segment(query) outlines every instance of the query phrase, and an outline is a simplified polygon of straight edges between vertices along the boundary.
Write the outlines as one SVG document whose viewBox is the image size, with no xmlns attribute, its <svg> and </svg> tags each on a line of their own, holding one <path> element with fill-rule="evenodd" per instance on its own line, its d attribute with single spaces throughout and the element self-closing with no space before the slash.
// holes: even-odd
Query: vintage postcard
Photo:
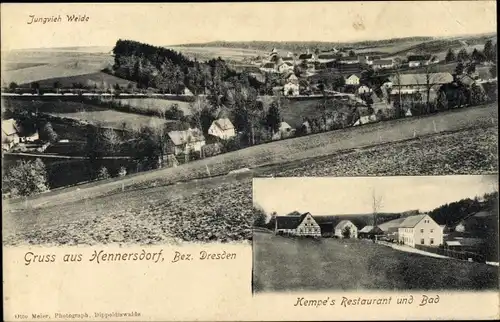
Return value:
<svg viewBox="0 0 500 322">
<path fill-rule="evenodd" d="M 498 198 L 498 122 L 496 1 L 419 1 L 333 2 L 300 2 L 33 4 L 1 4 L 2 214 L 4 321 L 360 320 L 435 319 L 499 319 Z"/>
</svg>

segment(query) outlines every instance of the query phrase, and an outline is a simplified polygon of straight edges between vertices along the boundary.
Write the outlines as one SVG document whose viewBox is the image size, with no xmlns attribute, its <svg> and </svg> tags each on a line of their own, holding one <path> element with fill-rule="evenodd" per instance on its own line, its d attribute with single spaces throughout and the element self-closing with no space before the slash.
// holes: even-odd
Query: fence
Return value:
<svg viewBox="0 0 500 322">
<path fill-rule="evenodd" d="M 463 260 L 467 260 L 471 259 L 476 262 L 484 263 L 486 261 L 484 256 L 480 254 L 475 253 L 466 251 L 457 251 L 445 248 L 439 247 L 434 247 L 422 245 L 415 245 L 415 248 L 421 250 L 441 255 L 457 259 Z"/>
</svg>

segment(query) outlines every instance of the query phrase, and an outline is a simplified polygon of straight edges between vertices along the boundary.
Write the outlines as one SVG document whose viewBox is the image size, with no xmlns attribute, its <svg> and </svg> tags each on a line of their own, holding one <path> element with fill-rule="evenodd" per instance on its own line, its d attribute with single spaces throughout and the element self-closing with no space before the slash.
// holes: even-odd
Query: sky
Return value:
<svg viewBox="0 0 500 322">
<path fill-rule="evenodd" d="M 374 194 L 382 202 L 378 212 L 401 212 L 411 210 L 418 210 L 425 212 L 432 210 L 439 206 L 465 198 L 473 198 L 477 196 L 483 196 L 486 192 L 498 191 L 498 176 L 479 176 L 465 175 L 463 176 L 410 176 L 388 177 L 303 177 L 281 178 L 253 178 L 253 202 L 268 214 L 275 211 L 280 215 L 285 215 L 294 211 L 309 212 L 314 216 L 352 214 L 365 214 L 373 212 L 372 202 Z"/>
<path fill-rule="evenodd" d="M 458 1 L 378 2 L 312 2 L 268 3 L 161 3 L 53 4 L 13 3 L 1 4 L 1 30 L 2 50 L 29 48 L 77 46 L 113 46 L 118 38 L 141 41 L 155 45 L 168 45 L 204 42 L 219 40 L 236 41 L 266 40 L 271 41 L 327 41 L 340 42 L 421 36 L 446 36 L 496 32 L 496 1 Z M 52 17 L 61 15 L 63 21 L 58 23 L 29 23 L 31 14 L 37 17 Z M 68 14 L 85 15 L 90 19 L 86 22 L 72 23 L 65 21 Z"/>
</svg>

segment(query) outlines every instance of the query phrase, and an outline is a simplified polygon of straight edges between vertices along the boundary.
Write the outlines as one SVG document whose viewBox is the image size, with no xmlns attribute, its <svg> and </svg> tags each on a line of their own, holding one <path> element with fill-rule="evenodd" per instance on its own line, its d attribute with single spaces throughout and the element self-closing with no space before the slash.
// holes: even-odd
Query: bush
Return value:
<svg viewBox="0 0 500 322">
<path fill-rule="evenodd" d="M 99 180 L 108 179 L 110 177 L 109 174 L 109 173 L 106 167 L 102 166 L 98 171 L 97 178 Z"/>
<path fill-rule="evenodd" d="M 127 173 L 127 169 L 123 166 L 121 167 L 120 168 L 118 172 L 118 176 L 120 176 L 121 177 L 126 175 Z"/>
<path fill-rule="evenodd" d="M 49 190 L 47 179 L 47 172 L 44 164 L 39 158 L 34 161 L 18 161 L 14 167 L 10 168 L 4 177 L 2 191 L 9 193 L 12 197 L 23 196 L 28 196 L 47 191 Z"/>
</svg>

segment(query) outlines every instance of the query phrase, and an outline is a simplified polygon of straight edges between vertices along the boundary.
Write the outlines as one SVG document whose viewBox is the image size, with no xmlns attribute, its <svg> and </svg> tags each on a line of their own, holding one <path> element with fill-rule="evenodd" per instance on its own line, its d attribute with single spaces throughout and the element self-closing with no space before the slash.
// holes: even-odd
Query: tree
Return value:
<svg viewBox="0 0 500 322">
<path fill-rule="evenodd" d="M 343 238 L 347 239 L 351 237 L 351 227 L 349 226 L 345 226 L 347 227 L 344 227 L 341 233 Z"/>
<path fill-rule="evenodd" d="M 108 128 L 103 130 L 101 136 L 102 134 L 103 147 L 105 150 L 106 154 L 109 154 L 114 155 L 119 149 L 121 141 L 118 135 L 114 129 L 113 129 Z"/>
<path fill-rule="evenodd" d="M 18 84 L 14 82 L 11 82 L 9 85 L 9 89 L 13 91 L 17 89 L 18 88 Z"/>
<path fill-rule="evenodd" d="M 354 57 L 356 55 L 354 51 L 352 50 L 350 50 L 348 54 L 350 58 L 351 57 Z"/>
<path fill-rule="evenodd" d="M 450 48 L 447 53 L 445 59 L 446 62 L 452 62 L 456 60 L 456 56 L 452 49 Z"/>
<path fill-rule="evenodd" d="M 462 48 L 459 52 L 457 56 L 458 61 L 459 61 L 463 62 L 468 60 L 469 58 L 469 56 L 465 48 Z"/>
<path fill-rule="evenodd" d="M 3 181 L 7 191 L 11 193 L 12 196 L 28 196 L 47 191 L 50 189 L 47 180 L 47 174 L 45 164 L 38 158 L 33 161 L 17 161 L 16 165 L 9 169 Z"/>
<path fill-rule="evenodd" d="M 493 61 L 497 58 L 495 56 L 493 47 L 491 39 L 485 42 L 483 53 L 486 60 L 489 61 Z"/>
<path fill-rule="evenodd" d="M 265 119 L 265 123 L 267 127 L 272 133 L 276 133 L 279 129 L 280 128 L 281 120 L 280 104 L 279 100 L 276 100 L 271 103 Z"/>
<path fill-rule="evenodd" d="M 52 143 L 56 142 L 58 137 L 57 133 L 53 130 L 52 124 L 49 122 L 47 122 L 43 127 L 41 132 L 40 134 L 40 138 L 44 140 L 46 140 Z"/>
<path fill-rule="evenodd" d="M 57 92 L 58 94 L 61 87 L 61 83 L 59 81 L 55 81 L 53 84 L 53 88 L 56 90 L 56 94 Z"/>
<path fill-rule="evenodd" d="M 120 176 L 121 177 L 126 175 L 127 173 L 127 169 L 123 166 L 121 166 L 118 172 L 118 176 Z"/>
<path fill-rule="evenodd" d="M 479 63 L 484 61 L 485 59 L 485 58 L 484 54 L 479 51 L 475 48 L 472 53 L 471 55 L 471 59 L 475 62 Z"/>
<path fill-rule="evenodd" d="M 97 175 L 97 179 L 99 180 L 108 179 L 109 177 L 109 173 L 106 167 L 104 166 L 102 166 L 99 170 Z"/>
<path fill-rule="evenodd" d="M 263 210 L 257 207 L 254 207 L 254 217 L 253 215 L 254 223 L 254 227 L 266 227 L 267 223 L 267 216 Z"/>
<path fill-rule="evenodd" d="M 474 62 L 470 62 L 472 63 L 468 64 L 466 68 L 465 67 L 465 72 L 470 75 L 471 74 L 475 73 L 476 69 L 476 64 Z"/>
<path fill-rule="evenodd" d="M 40 84 L 37 82 L 32 82 L 30 85 L 31 90 L 32 88 L 33 93 L 37 94 L 38 96 L 40 93 Z"/>
<path fill-rule="evenodd" d="M 376 194 L 376 192 L 374 188 L 372 191 L 372 202 L 373 222 L 373 226 L 376 227 L 378 223 L 378 214 L 382 206 L 382 196 Z"/>
<path fill-rule="evenodd" d="M 455 70 L 455 74 L 458 75 L 462 75 L 464 71 L 465 68 L 463 63 L 461 62 L 460 62 L 456 65 Z"/>
</svg>

